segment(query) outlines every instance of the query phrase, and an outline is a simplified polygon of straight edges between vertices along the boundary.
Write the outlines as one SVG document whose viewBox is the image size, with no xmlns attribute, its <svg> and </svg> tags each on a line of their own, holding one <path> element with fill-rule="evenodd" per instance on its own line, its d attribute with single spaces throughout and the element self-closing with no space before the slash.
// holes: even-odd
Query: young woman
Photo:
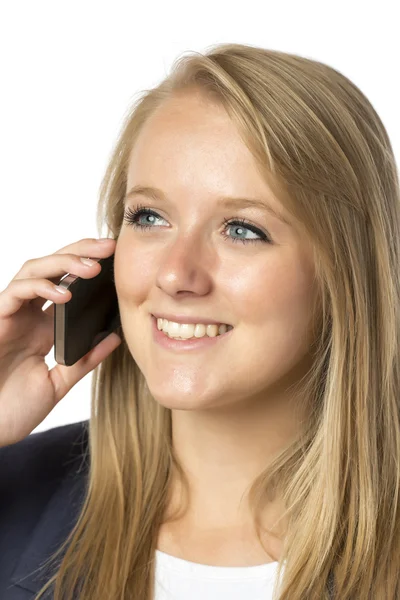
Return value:
<svg viewBox="0 0 400 600">
<path fill-rule="evenodd" d="M 381 120 L 362 92 L 341 73 L 322 63 L 291 54 L 238 44 L 223 44 L 205 54 L 193 53 L 178 60 L 167 79 L 141 96 L 124 123 L 101 188 L 97 225 L 107 224 L 108 242 L 83 239 L 40 259 L 28 260 L 0 296 L 0 468 L 3 477 L 0 531 L 7 531 L 8 544 L 16 537 L 20 554 L 9 560 L 8 588 L 18 598 L 86 599 L 197 600 L 201 598 L 387 600 L 399 598 L 400 516 L 399 512 L 400 414 L 400 198 L 398 174 L 390 141 Z M 121 338 L 113 333 L 71 368 L 58 365 L 48 372 L 44 359 L 53 344 L 53 306 L 42 312 L 46 300 L 62 304 L 72 296 L 57 294 L 53 284 L 66 272 L 89 278 L 99 274 L 100 265 L 84 266 L 79 257 L 104 257 L 112 255 L 121 321 Z M 93 370 L 91 419 L 85 422 L 28 436 L 80 379 Z"/>
</svg>

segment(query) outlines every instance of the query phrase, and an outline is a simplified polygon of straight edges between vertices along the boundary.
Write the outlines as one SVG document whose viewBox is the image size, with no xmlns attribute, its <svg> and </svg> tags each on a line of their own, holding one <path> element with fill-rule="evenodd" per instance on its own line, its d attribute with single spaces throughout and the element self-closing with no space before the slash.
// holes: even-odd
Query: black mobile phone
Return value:
<svg viewBox="0 0 400 600">
<path fill-rule="evenodd" d="M 100 259 L 90 257 L 101 264 L 101 272 L 93 278 L 85 279 L 69 274 L 63 277 L 57 285 L 71 291 L 72 296 L 66 304 L 54 304 L 54 357 L 57 363 L 67 366 L 73 365 L 111 332 L 115 331 L 121 335 L 121 325 L 119 309 L 114 279 L 114 253 L 109 257 Z"/>
</svg>

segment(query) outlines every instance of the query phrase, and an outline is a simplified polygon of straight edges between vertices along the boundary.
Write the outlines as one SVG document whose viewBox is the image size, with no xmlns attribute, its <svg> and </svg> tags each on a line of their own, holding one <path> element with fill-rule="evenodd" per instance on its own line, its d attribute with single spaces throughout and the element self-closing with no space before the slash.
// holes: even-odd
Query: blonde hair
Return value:
<svg viewBox="0 0 400 600">
<path fill-rule="evenodd" d="M 400 203 L 399 180 L 391 144 L 380 117 L 358 87 L 330 66 L 297 55 L 240 44 L 219 44 L 204 54 L 192 52 L 177 59 L 169 75 L 156 88 L 143 92 L 126 117 L 101 185 L 97 219 L 100 233 L 104 221 L 111 236 L 117 239 L 122 225 L 129 155 L 145 121 L 170 96 L 193 91 L 223 106 L 234 121 L 263 173 L 286 193 L 279 197 L 287 212 L 293 216 L 312 245 L 320 299 L 313 367 L 300 384 L 311 416 L 299 438 L 281 451 L 250 487 L 255 523 L 259 522 L 260 510 L 279 487 L 284 499 L 288 525 L 279 566 L 279 600 L 302 598 L 388 600 L 400 597 L 399 557 L 400 549 L 399 481 L 400 477 L 399 361 L 400 341 Z M 187 482 L 171 445 L 171 411 L 155 401 L 123 338 L 121 345 L 93 371 L 91 415 L 89 423 L 90 466 L 87 491 L 77 523 L 52 560 L 65 551 L 58 569 L 37 596 L 36 600 L 52 585 L 55 600 L 71 600 L 79 585 L 79 600 L 153 599 L 158 531 L 168 506 L 172 476 L 180 476 L 188 500 Z"/>
</svg>

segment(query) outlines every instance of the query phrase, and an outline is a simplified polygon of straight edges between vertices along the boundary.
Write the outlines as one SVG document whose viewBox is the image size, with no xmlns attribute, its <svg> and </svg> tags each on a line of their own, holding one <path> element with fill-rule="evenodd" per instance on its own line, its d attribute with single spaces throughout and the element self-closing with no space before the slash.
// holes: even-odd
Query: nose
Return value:
<svg viewBox="0 0 400 600">
<path fill-rule="evenodd" d="M 208 293 L 212 286 L 213 261 L 212 254 L 209 247 L 206 247 L 205 243 L 201 241 L 197 237 L 186 234 L 187 235 L 177 237 L 165 250 L 160 266 L 157 273 L 157 286 L 171 296 L 186 294 L 204 295 Z"/>
</svg>

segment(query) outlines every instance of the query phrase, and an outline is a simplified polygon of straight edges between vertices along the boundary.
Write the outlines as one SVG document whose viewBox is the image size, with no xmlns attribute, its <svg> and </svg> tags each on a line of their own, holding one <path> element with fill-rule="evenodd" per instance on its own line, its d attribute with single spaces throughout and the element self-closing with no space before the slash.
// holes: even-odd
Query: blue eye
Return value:
<svg viewBox="0 0 400 600">
<path fill-rule="evenodd" d="M 232 241 L 233 242 L 241 242 L 245 244 L 249 242 L 257 242 L 272 243 L 270 239 L 266 234 L 259 229 L 242 219 L 228 220 L 230 219 L 224 219 L 225 228 L 229 228 L 242 229 L 240 230 L 246 229 L 259 236 L 259 238 L 232 238 L 224 233 L 223 232 L 223 237 Z"/>
<path fill-rule="evenodd" d="M 136 229 L 138 228 L 144 230 L 151 228 L 155 218 L 162 218 L 158 213 L 142 205 L 137 205 L 132 210 L 129 206 L 125 211 L 124 219 L 129 225 Z M 223 237 L 235 243 L 237 242 L 241 242 L 245 244 L 257 242 L 272 243 L 269 237 L 264 232 L 242 219 L 233 219 L 235 220 L 224 219 L 223 222 L 225 229 L 230 228 L 234 228 L 243 230 L 246 229 L 260 237 L 256 238 L 239 238 L 231 237 L 224 233 Z M 152 221 L 143 223 L 138 222 L 139 218 L 144 215 L 150 215 L 153 217 Z"/>
</svg>

